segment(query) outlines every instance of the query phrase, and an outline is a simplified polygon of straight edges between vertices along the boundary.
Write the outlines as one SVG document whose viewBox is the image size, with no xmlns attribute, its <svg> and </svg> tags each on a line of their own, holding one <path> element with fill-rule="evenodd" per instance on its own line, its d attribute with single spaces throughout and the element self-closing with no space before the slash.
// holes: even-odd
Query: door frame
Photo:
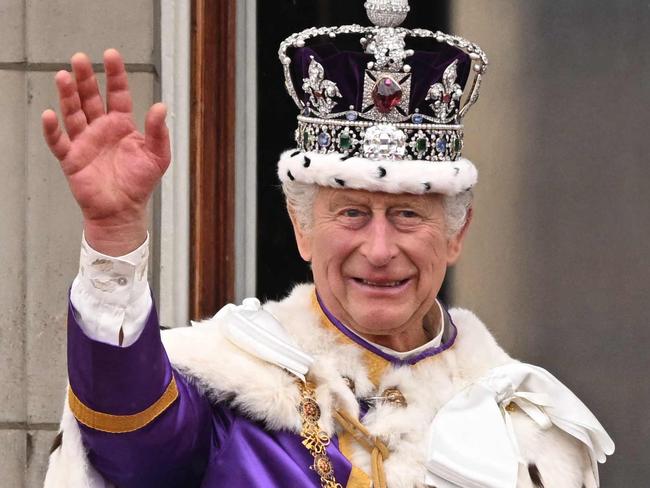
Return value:
<svg viewBox="0 0 650 488">
<path fill-rule="evenodd" d="M 190 318 L 197 320 L 213 315 L 224 304 L 234 300 L 235 288 L 235 212 L 236 64 L 236 0 L 193 0 L 191 16 L 192 28 L 191 34 L 190 183 Z"/>
</svg>

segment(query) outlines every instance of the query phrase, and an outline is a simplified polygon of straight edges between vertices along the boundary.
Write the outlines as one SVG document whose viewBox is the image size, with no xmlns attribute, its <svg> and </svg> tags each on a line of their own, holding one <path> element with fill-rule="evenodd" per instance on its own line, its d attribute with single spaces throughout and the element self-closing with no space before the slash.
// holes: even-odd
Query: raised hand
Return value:
<svg viewBox="0 0 650 488">
<path fill-rule="evenodd" d="M 127 253 L 136 248 L 145 240 L 147 228 L 146 206 L 148 201 L 170 162 L 170 149 L 168 132 L 165 122 L 166 110 L 163 104 L 154 104 L 146 115 L 144 135 L 137 131 L 132 115 L 132 101 L 123 60 L 117 50 L 109 49 L 103 54 L 106 74 L 106 108 L 100 94 L 90 60 L 84 53 L 75 54 L 71 60 L 74 77 L 67 71 L 59 71 L 55 77 L 63 123 L 65 131 L 61 128 L 54 110 L 45 110 L 42 115 L 43 134 L 50 150 L 59 161 L 73 194 L 83 213 L 86 239 L 93 248 L 108 255 L 119 255 Z"/>
</svg>

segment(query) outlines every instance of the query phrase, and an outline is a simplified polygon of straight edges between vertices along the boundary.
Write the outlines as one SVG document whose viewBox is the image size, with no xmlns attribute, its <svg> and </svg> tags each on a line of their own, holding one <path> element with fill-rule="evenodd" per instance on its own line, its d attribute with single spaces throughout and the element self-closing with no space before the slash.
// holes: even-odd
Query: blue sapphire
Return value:
<svg viewBox="0 0 650 488">
<path fill-rule="evenodd" d="M 424 120 L 424 118 L 422 114 L 416 113 L 412 115 L 412 122 L 416 124 L 422 124 Z"/>
<path fill-rule="evenodd" d="M 325 148 L 329 146 L 331 142 L 331 138 L 329 134 L 325 132 L 321 132 L 318 137 L 318 144 L 323 148 Z"/>
<path fill-rule="evenodd" d="M 348 111 L 345 116 L 347 120 L 352 122 L 353 121 L 357 120 L 358 116 L 357 112 L 353 111 Z"/>
<path fill-rule="evenodd" d="M 435 145 L 437 153 L 443 153 L 443 155 L 446 151 L 447 146 L 447 142 L 445 138 L 441 137 L 439 137 L 436 141 Z"/>
</svg>

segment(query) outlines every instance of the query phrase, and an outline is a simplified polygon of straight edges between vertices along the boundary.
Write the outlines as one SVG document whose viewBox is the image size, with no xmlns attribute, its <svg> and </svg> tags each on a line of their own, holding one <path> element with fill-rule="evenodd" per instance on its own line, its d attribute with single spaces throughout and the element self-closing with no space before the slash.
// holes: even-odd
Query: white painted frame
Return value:
<svg viewBox="0 0 650 488">
<path fill-rule="evenodd" d="M 190 144 L 190 58 L 191 0 L 162 0 L 160 13 L 161 30 L 161 86 L 162 100 L 168 107 L 167 121 L 172 143 L 172 163 L 162 180 L 160 195 L 159 260 L 159 308 L 160 322 L 167 326 L 187 325 L 189 321 L 190 208 L 190 173 L 189 168 Z"/>
<path fill-rule="evenodd" d="M 256 0 L 237 0 L 237 48 L 236 85 L 236 149 L 235 153 L 236 165 L 235 179 L 236 183 L 235 204 L 235 296 L 237 302 L 248 296 L 255 296 L 256 283 L 257 208 L 257 51 Z"/>
</svg>

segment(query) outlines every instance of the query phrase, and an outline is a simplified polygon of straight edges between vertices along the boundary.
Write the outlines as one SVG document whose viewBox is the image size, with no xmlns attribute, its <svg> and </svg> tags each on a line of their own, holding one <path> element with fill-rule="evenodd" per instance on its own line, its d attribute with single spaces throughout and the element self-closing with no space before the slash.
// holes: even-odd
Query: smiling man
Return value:
<svg viewBox="0 0 650 488">
<path fill-rule="evenodd" d="M 458 261 L 472 216 L 472 188 L 478 179 L 474 164 L 462 157 L 463 117 L 476 101 L 488 59 L 478 46 L 463 39 L 429 31 L 397 28 L 409 10 L 407 1 L 369 0 L 366 5 L 374 27 L 347 26 L 307 30 L 291 36 L 279 47 L 287 89 L 300 110 L 296 140 L 298 148 L 281 154 L 278 170 L 301 257 L 311 264 L 315 283 L 297 286 L 286 299 L 261 305 L 255 298 L 225 307 L 211 320 L 161 333 L 146 279 L 148 248 L 146 204 L 170 161 L 164 106 L 154 104 L 147 116 L 144 135 L 135 131 L 126 74 L 119 52 L 106 51 L 107 99 L 104 107 L 89 58 L 81 53 L 72 58 L 73 77 L 65 71 L 56 75 L 65 132 L 52 111 L 43 113 L 44 136 L 61 165 L 85 218 L 80 270 L 71 288 L 68 327 L 69 387 L 60 436 L 51 457 L 45 487 L 290 487 L 587 488 L 598 487 L 598 464 L 614 451 L 611 439 L 585 405 L 546 370 L 511 359 L 496 343 L 484 325 L 470 311 L 446 308 L 437 298 L 448 267 Z M 360 51 L 339 50 L 339 37 L 361 37 Z"/>
<path fill-rule="evenodd" d="M 434 306 L 448 266 L 454 263 L 459 256 L 465 231 L 469 222 L 464 223 L 459 231 L 449 232 L 443 199 L 438 193 L 420 196 L 328 188 L 318 189 L 314 187 L 315 196 L 312 209 L 304 209 L 309 218 L 308 222 L 298 222 L 295 209 L 289 206 L 299 250 L 304 260 L 310 262 L 319 296 L 333 315 L 353 330 L 377 343 L 398 351 L 410 351 L 425 343 L 438 333 L 442 319 L 440 308 Z"/>
</svg>

